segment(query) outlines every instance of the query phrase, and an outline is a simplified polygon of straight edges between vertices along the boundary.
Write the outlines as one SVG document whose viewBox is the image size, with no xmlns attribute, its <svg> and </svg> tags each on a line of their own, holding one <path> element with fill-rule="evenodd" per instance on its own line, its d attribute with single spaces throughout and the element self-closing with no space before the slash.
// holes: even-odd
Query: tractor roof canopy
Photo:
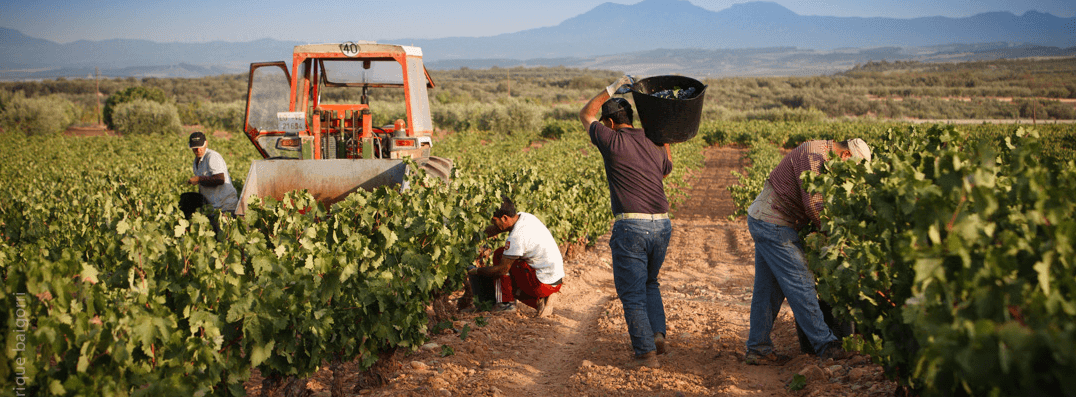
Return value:
<svg viewBox="0 0 1076 397">
<path fill-rule="evenodd" d="M 403 87 L 404 83 L 401 66 L 422 71 L 428 87 L 433 89 L 434 83 L 422 63 L 422 49 L 417 47 L 383 44 L 367 41 L 356 42 L 300 45 L 294 47 L 294 62 L 299 63 L 314 59 L 321 64 L 325 74 L 324 82 L 331 86 Z"/>
</svg>

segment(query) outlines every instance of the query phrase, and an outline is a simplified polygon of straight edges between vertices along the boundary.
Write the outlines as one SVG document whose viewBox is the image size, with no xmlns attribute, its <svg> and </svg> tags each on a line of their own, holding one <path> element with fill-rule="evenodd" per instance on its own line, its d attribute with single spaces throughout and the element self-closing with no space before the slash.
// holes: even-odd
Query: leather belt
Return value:
<svg viewBox="0 0 1076 397">
<path fill-rule="evenodd" d="M 631 213 L 621 213 L 614 216 L 615 220 L 634 219 L 645 219 L 652 220 L 665 219 L 669 219 L 669 215 L 667 213 L 655 214 Z"/>
</svg>

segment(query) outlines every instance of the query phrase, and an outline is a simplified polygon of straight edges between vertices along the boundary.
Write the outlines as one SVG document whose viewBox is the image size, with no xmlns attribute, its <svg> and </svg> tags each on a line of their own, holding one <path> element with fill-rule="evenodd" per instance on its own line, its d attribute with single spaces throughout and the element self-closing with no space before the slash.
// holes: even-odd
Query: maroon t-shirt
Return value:
<svg viewBox="0 0 1076 397">
<path fill-rule="evenodd" d="M 615 131 L 596 121 L 590 125 L 588 132 L 592 142 L 602 154 L 610 191 L 612 210 L 614 214 L 629 213 L 659 214 L 668 212 L 669 207 L 663 184 L 663 177 L 672 171 L 673 164 L 667 156 L 663 147 L 657 145 L 646 137 L 643 129 L 631 128 L 624 128 Z"/>
</svg>

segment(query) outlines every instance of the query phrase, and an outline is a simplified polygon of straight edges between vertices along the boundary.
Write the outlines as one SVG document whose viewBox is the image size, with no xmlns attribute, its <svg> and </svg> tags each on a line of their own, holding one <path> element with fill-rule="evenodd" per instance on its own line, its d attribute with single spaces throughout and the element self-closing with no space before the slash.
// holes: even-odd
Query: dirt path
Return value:
<svg viewBox="0 0 1076 397">
<path fill-rule="evenodd" d="M 89 124 L 85 125 L 76 125 L 68 127 L 63 134 L 70 136 L 106 136 L 117 137 L 120 135 L 114 131 L 108 129 L 106 125 L 102 124 Z M 208 131 L 200 125 L 188 125 L 182 127 L 184 136 L 190 132 L 199 131 Z M 218 138 L 230 139 L 233 134 L 226 131 L 218 130 L 213 130 L 211 135 Z"/>
<path fill-rule="evenodd" d="M 66 129 L 64 134 L 68 136 L 118 136 L 115 132 L 108 130 L 106 126 L 102 124 L 93 124 L 91 125 L 86 125 L 72 126 Z"/>
<path fill-rule="evenodd" d="M 565 263 L 567 275 L 551 316 L 533 319 L 534 310 L 524 306 L 514 314 L 458 314 L 452 330 L 445 331 L 417 352 L 397 355 L 398 366 L 385 370 L 390 382 L 385 386 L 355 390 L 354 394 L 384 396 L 608 396 L 701 396 L 720 395 L 743 396 L 835 396 L 892 394 L 895 385 L 882 379 L 879 368 L 860 356 L 839 362 L 819 363 L 816 357 L 799 353 L 792 317 L 786 305 L 779 318 L 772 338 L 780 351 L 795 358 L 784 366 L 747 366 L 742 362 L 753 279 L 753 244 L 743 219 L 727 221 L 734 208 L 726 187 L 736 180 L 728 173 L 743 168 L 743 150 L 730 148 L 708 148 L 705 169 L 693 176 L 692 196 L 675 211 L 674 232 L 661 278 L 668 325 L 669 353 L 661 357 L 661 369 L 631 369 L 632 355 L 622 310 L 613 285 L 607 234 L 591 249 L 572 256 Z M 789 393 L 785 387 L 795 373 L 816 365 L 819 378 L 812 378 L 804 390 Z M 328 396 L 329 371 L 322 371 L 307 384 L 317 397 Z M 345 379 L 349 390 L 353 390 L 358 375 L 351 370 Z M 451 347 L 454 354 L 442 357 L 443 344 Z M 257 392 L 257 386 L 251 381 L 247 392 Z"/>
</svg>

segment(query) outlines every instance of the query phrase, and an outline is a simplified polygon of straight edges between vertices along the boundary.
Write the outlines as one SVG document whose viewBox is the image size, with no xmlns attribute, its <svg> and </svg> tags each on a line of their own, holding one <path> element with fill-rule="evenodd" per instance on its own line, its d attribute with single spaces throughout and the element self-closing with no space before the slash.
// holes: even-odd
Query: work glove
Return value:
<svg viewBox="0 0 1076 397">
<path fill-rule="evenodd" d="M 632 76 L 628 75 L 624 75 L 618 80 L 605 88 L 610 97 L 614 94 L 623 94 L 629 92 L 634 84 L 635 80 Z"/>
</svg>

